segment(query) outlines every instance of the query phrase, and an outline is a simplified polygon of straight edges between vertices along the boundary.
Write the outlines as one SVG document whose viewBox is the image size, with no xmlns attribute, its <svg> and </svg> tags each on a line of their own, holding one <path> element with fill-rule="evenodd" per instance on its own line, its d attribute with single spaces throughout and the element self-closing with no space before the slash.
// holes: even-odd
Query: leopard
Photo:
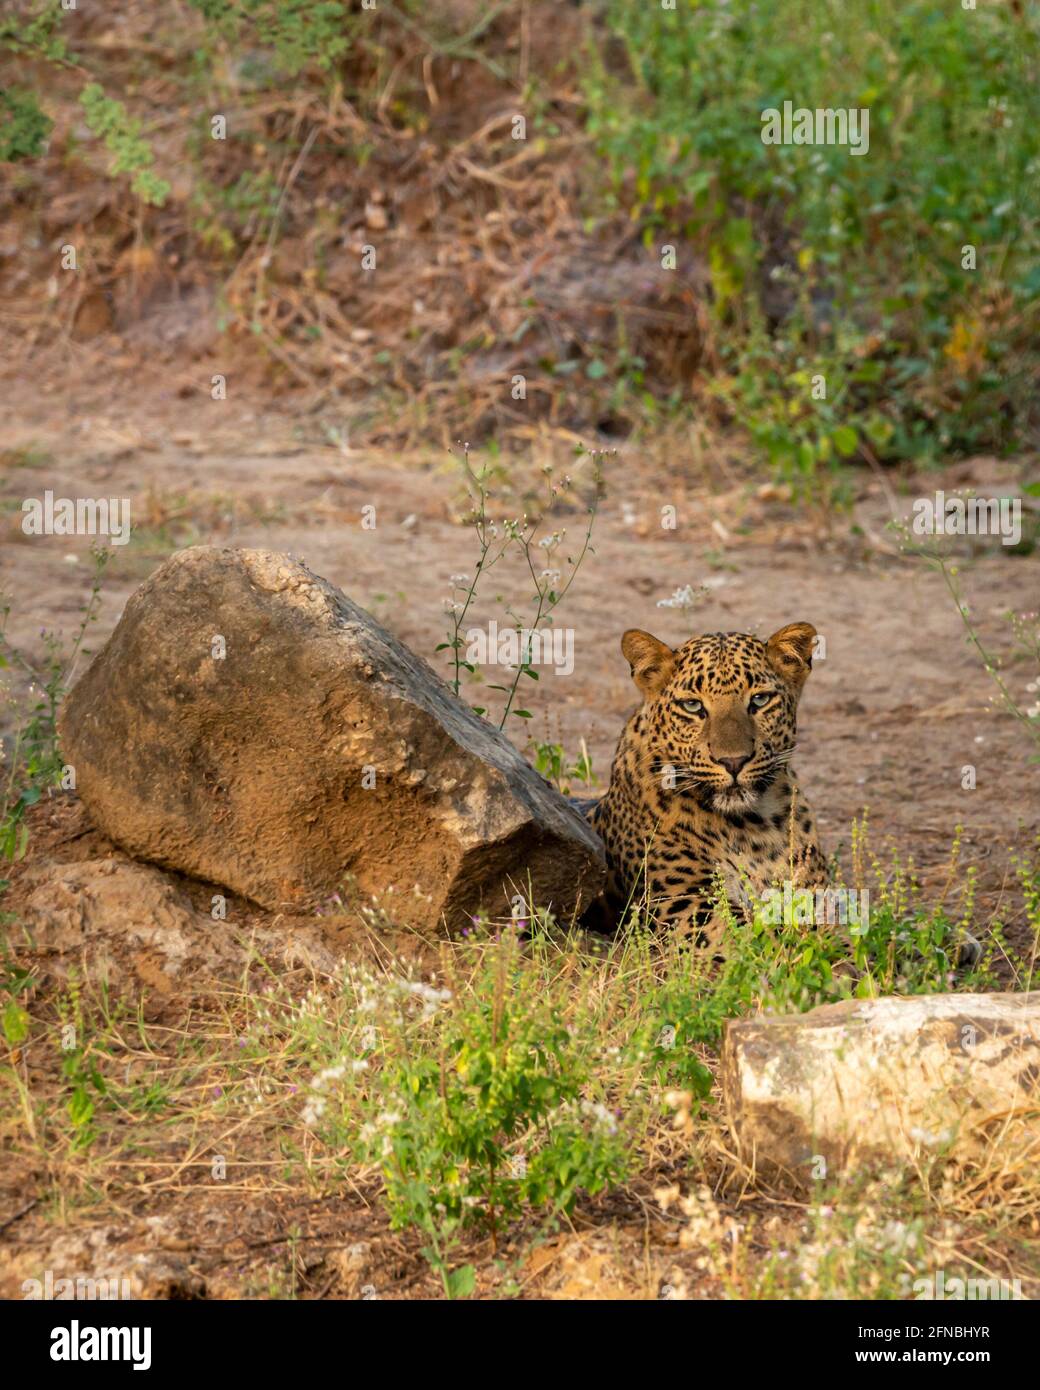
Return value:
<svg viewBox="0 0 1040 1390">
<path fill-rule="evenodd" d="M 634 903 L 643 906 L 656 926 L 676 931 L 724 956 L 725 914 L 719 910 L 719 883 L 733 911 L 748 915 L 752 901 L 773 887 L 824 889 L 830 879 L 812 811 L 789 762 L 796 748 L 798 703 L 812 666 L 816 629 L 807 621 L 786 624 L 766 640 L 744 632 L 713 632 L 693 637 L 674 649 L 645 630 L 629 629 L 622 634 L 621 650 L 642 699 L 620 734 L 606 793 L 584 811 L 604 843 L 607 867 L 606 907 L 612 920 L 620 920 Z"/>
</svg>

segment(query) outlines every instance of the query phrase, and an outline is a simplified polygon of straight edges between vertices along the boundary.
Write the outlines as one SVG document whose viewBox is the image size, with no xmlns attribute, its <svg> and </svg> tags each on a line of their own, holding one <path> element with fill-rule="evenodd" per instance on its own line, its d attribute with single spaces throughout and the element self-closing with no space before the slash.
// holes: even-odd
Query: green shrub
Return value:
<svg viewBox="0 0 1040 1390">
<path fill-rule="evenodd" d="M 365 1056 L 338 1065 L 317 1078 L 315 1116 L 323 1112 L 322 1095 L 330 1080 L 341 1083 L 347 1070 L 357 1079 L 358 1092 L 341 1091 L 342 1105 L 329 1119 L 331 1139 L 347 1140 L 356 1156 L 378 1164 L 384 1177 L 388 1210 L 395 1229 L 415 1225 L 427 1238 L 426 1256 L 442 1275 L 449 1296 L 464 1290 L 448 1270 L 447 1254 L 461 1228 L 477 1225 L 493 1235 L 532 1207 L 550 1214 L 569 1211 L 580 1192 L 595 1193 L 624 1174 L 629 1150 L 614 1112 L 588 1092 L 603 1040 L 589 1017 L 584 1027 L 563 1017 L 561 997 L 526 965 L 518 931 L 509 928 L 490 949 L 478 944 L 459 950 L 463 984 L 458 991 L 400 977 L 359 980 L 357 1007 Z"/>
<path fill-rule="evenodd" d="M 0 90 L 0 163 L 9 162 L 38 157 L 44 152 L 53 123 L 39 107 L 32 93 L 14 89 Z"/>
<path fill-rule="evenodd" d="M 81 91 L 80 100 L 88 127 L 103 141 L 114 158 L 109 171 L 112 176 L 124 173 L 131 174 L 131 186 L 144 202 L 161 206 L 170 192 L 170 184 L 152 171 L 153 156 L 150 146 L 140 135 L 140 122 L 130 117 L 122 103 L 106 96 L 100 84 L 90 83 Z"/>
<path fill-rule="evenodd" d="M 1040 239 L 1036 193 L 1040 164 L 1040 34 L 1036 7 L 937 5 L 934 0 L 848 5 L 842 0 L 676 0 L 677 9 L 609 0 L 605 22 L 628 56 L 634 87 L 594 66 L 587 81 L 590 127 L 612 170 L 615 195 L 655 242 L 685 234 L 709 263 L 715 318 L 736 409 L 780 468 L 795 480 L 845 452 L 832 420 L 805 421 L 809 376 L 823 372 L 839 425 L 877 455 L 928 456 L 944 449 L 1009 446 L 1027 418 L 1035 358 Z M 856 157 L 843 145 L 763 144 L 762 113 L 789 100 L 796 107 L 869 109 L 869 151 Z M 977 270 L 962 266 L 962 247 L 976 247 Z"/>
<path fill-rule="evenodd" d="M 278 73 L 294 77 L 311 62 L 324 69 L 332 67 L 349 49 L 348 26 L 353 27 L 359 21 L 344 0 L 236 0 L 190 0 L 191 5 L 203 15 L 212 31 L 226 41 L 251 50 L 260 47 L 272 53 L 271 78 Z M 251 76 L 258 78 L 264 77 L 264 67 L 254 53 Z"/>
</svg>

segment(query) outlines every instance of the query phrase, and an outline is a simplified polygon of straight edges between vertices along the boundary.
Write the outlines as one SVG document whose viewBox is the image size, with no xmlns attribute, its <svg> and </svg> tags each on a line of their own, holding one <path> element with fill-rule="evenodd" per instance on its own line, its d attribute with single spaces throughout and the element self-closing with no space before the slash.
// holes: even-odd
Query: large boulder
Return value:
<svg viewBox="0 0 1040 1390">
<path fill-rule="evenodd" d="M 723 1087 L 732 1131 L 742 1158 L 763 1171 L 783 1170 L 804 1181 L 854 1167 L 899 1164 L 946 1154 L 977 1159 L 998 1145 L 1001 1152 L 1035 1150 L 1040 1137 L 1040 992 L 1010 994 L 956 994 L 852 1001 L 821 1007 L 804 1014 L 731 1021 L 727 1026 L 722 1059 Z"/>
<path fill-rule="evenodd" d="M 504 916 L 518 897 L 566 918 L 596 896 L 603 883 L 602 846 L 585 820 L 527 765 L 507 739 L 471 711 L 429 667 L 343 594 L 290 557 L 257 550 L 197 547 L 174 554 L 135 592 L 108 642 L 65 701 L 59 724 L 65 762 L 75 768 L 77 789 L 98 827 L 130 854 L 226 886 L 269 909 L 310 908 L 345 887 L 368 903 L 377 895 L 396 923 L 455 929 L 480 911 Z"/>
</svg>

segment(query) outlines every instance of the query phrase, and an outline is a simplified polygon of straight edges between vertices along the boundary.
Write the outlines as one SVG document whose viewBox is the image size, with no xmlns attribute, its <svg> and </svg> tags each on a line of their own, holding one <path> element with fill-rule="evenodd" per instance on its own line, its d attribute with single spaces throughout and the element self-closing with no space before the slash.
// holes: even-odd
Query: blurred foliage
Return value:
<svg viewBox="0 0 1040 1390">
<path fill-rule="evenodd" d="M 0 163 L 38 157 L 44 152 L 53 122 L 43 113 L 32 92 L 16 89 L 0 89 Z"/>
<path fill-rule="evenodd" d="M 930 457 L 944 451 L 1007 447 L 1035 395 L 1040 233 L 1036 191 L 1040 174 L 1040 16 L 1037 5 L 989 5 L 972 10 L 928 0 L 849 5 L 842 0 L 676 0 L 676 9 L 607 0 L 604 20 L 631 73 L 621 80 L 601 62 L 588 75 L 589 126 L 611 169 L 615 202 L 645 227 L 648 242 L 687 237 L 709 262 L 715 314 L 726 367 L 723 392 L 777 467 L 796 481 L 850 453 L 850 440 L 882 457 Z M 869 151 L 853 156 L 846 145 L 763 144 L 762 112 L 793 107 L 869 110 Z M 826 411 L 809 398 L 809 380 L 821 372 L 826 380 Z M 963 267 L 968 245 L 976 248 L 977 270 Z"/>
<path fill-rule="evenodd" d="M 841 0 L 674 0 L 674 4 L 605 0 L 580 7 L 585 44 L 558 60 L 567 75 L 561 100 L 544 57 L 528 71 L 509 5 L 388 2 L 373 13 L 345 0 L 190 0 L 158 38 L 177 42 L 161 63 L 152 44 L 135 46 L 132 77 L 120 44 L 88 43 L 79 15 L 47 0 L 15 0 L 0 21 L 0 50 L 42 79 L 56 64 L 75 89 L 88 127 L 110 153 L 109 171 L 145 203 L 170 208 L 170 186 L 150 141 L 164 110 L 185 112 L 191 177 L 179 228 L 192 238 L 179 254 L 231 262 L 255 252 L 247 319 L 259 336 L 275 246 L 293 218 L 287 199 L 307 140 L 322 135 L 298 187 L 294 232 L 312 231 L 295 286 L 321 290 L 345 197 L 401 168 L 402 138 L 432 141 L 404 176 L 421 183 L 423 166 L 444 161 L 458 207 L 481 210 L 468 177 L 501 187 L 503 215 L 542 224 L 512 192 L 526 186 L 455 159 L 504 102 L 528 113 L 542 154 L 572 162 L 586 213 L 587 243 L 574 246 L 573 276 L 585 275 L 598 228 L 614 248 L 642 235 L 649 274 L 625 282 L 647 297 L 602 340 L 579 332 L 554 355 L 532 350 L 532 365 L 546 380 L 541 407 L 571 411 L 580 372 L 584 413 L 564 423 L 621 431 L 653 427 L 707 395 L 748 430 L 762 457 L 796 490 L 839 496 L 849 461 L 930 460 L 959 453 L 1021 450 L 1036 422 L 1040 272 L 1040 4 L 1032 0 L 963 9 L 959 0 L 867 0 L 851 8 Z M 762 114 L 787 102 L 798 108 L 869 111 L 869 149 L 858 157 L 845 145 L 763 144 Z M 49 150 L 52 95 L 42 80 L 0 90 L 0 160 L 37 160 Z M 473 392 L 480 335 L 466 333 L 431 346 L 417 325 L 414 363 L 390 378 L 401 402 L 440 371 Z M 697 360 L 632 339 L 632 327 L 659 312 L 699 343 Z M 665 245 L 675 246 L 680 276 L 705 288 L 669 298 L 657 273 Z M 328 315 L 306 305 L 293 332 L 307 346 L 330 332 Z M 592 158 L 581 156 L 572 123 L 554 157 L 564 112 L 592 137 Z M 211 138 L 212 112 L 231 111 L 226 143 Z M 265 342 L 288 346 L 281 325 L 265 329 Z"/>
<path fill-rule="evenodd" d="M 80 97 L 88 126 L 104 143 L 113 156 L 110 174 L 130 173 L 132 189 L 147 203 L 162 205 L 170 191 L 169 183 L 155 175 L 151 168 L 153 157 L 150 147 L 140 134 L 140 123 L 130 117 L 122 103 L 106 97 L 100 85 L 92 83 L 85 87 Z"/>
<path fill-rule="evenodd" d="M 297 76 L 310 62 L 328 70 L 348 51 L 353 33 L 366 20 L 360 10 L 353 13 L 344 0 L 189 0 L 190 5 L 204 16 L 212 36 L 240 48 L 262 48 L 270 53 L 273 67 L 282 75 Z"/>
</svg>

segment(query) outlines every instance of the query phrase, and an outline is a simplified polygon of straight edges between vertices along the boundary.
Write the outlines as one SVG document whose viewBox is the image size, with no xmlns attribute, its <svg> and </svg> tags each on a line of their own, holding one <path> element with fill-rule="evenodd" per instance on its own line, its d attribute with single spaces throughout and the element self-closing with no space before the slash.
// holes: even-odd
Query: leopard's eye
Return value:
<svg viewBox="0 0 1040 1390">
<path fill-rule="evenodd" d="M 773 692 L 762 692 L 751 696 L 749 704 L 752 710 L 762 709 L 766 705 L 773 699 Z"/>
<path fill-rule="evenodd" d="M 679 707 L 687 713 L 698 715 L 702 715 L 706 712 L 703 703 L 699 700 L 693 699 L 679 701 Z"/>
</svg>

